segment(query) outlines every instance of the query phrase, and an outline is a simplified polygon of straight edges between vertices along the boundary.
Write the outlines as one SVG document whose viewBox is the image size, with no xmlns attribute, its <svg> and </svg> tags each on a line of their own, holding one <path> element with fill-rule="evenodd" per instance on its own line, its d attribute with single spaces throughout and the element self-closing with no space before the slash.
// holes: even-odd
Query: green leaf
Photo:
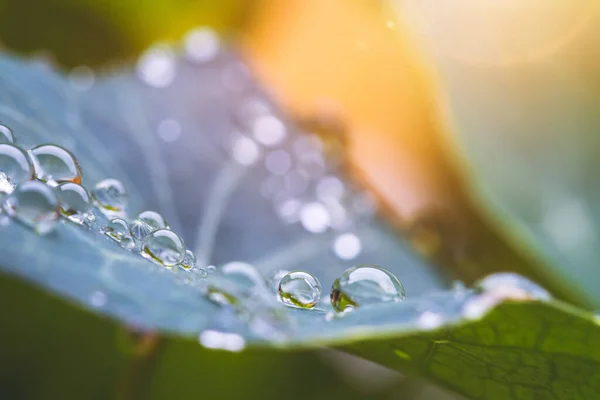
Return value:
<svg viewBox="0 0 600 400">
<path fill-rule="evenodd" d="M 156 368 L 175 351 L 182 365 L 191 365 L 208 354 L 198 345 L 198 335 L 207 329 L 226 329 L 242 336 L 242 346 L 281 361 L 278 349 L 308 349 L 331 345 L 394 368 L 414 372 L 474 398 L 494 399 L 502 384 L 517 393 L 549 384 L 556 399 L 569 398 L 564 391 L 586 390 L 583 399 L 599 391 L 593 380 L 587 389 L 576 379 L 593 376 L 596 364 L 592 341 L 584 354 L 578 344 L 598 334 L 595 320 L 564 305 L 532 302 L 503 304 L 478 322 L 464 317 L 468 305 L 484 296 L 468 291 L 441 291 L 445 283 L 430 266 L 415 257 L 386 222 L 354 206 L 364 201 L 364 193 L 345 177 L 342 164 L 333 161 L 324 165 L 326 174 L 340 177 L 347 193 L 343 203 L 349 224 L 339 232 L 311 233 L 299 224 L 282 222 L 272 201 L 259 189 L 274 178 L 265 167 L 263 158 L 248 168 L 232 159 L 230 143 L 240 129 L 247 130 L 237 108 L 248 95 L 267 101 L 232 54 L 222 52 L 214 62 L 201 66 L 176 58 L 176 79 L 165 89 L 150 88 L 130 72 L 99 79 L 92 88 L 81 93 L 44 64 L 28 64 L 6 57 L 0 59 L 0 119 L 14 130 L 22 147 L 48 142 L 64 145 L 79 157 L 86 187 L 109 176 L 123 181 L 131 194 L 130 211 L 159 210 L 198 256 L 200 265 L 239 261 L 250 262 L 266 275 L 278 269 L 302 269 L 314 273 L 327 287 L 347 267 L 361 263 L 377 263 L 391 270 L 403 281 L 409 301 L 358 310 L 326 323 L 327 292 L 318 310 L 310 311 L 278 307 L 278 318 L 272 319 L 258 308 L 258 318 L 245 325 L 205 299 L 197 287 L 182 284 L 182 274 L 170 272 L 118 247 L 108 238 L 64 222 L 54 234 L 42 237 L 14 222 L 0 228 L 1 270 L 25 279 L 80 306 L 111 318 L 104 321 L 61 304 L 9 282 L 0 293 L 8 298 L 32 300 L 28 310 L 38 310 L 37 319 L 65 314 L 69 319 L 63 333 L 48 328 L 49 343 L 62 340 L 71 328 L 87 334 L 86 323 L 98 330 L 98 349 L 106 349 L 111 365 L 127 377 L 129 365 L 138 362 L 137 356 L 114 356 L 109 341 L 115 320 L 146 332 L 160 332 L 164 349 Z M 353 232 L 362 242 L 361 254 L 350 262 L 334 256 L 332 245 L 340 232 Z M 25 332 L 32 341 L 45 337 L 42 325 L 38 336 L 19 325 L 27 323 L 27 314 L 5 317 L 9 321 L 5 343 L 21 342 L 11 338 L 12 332 Z M 166 119 L 178 121 L 182 131 L 175 142 L 162 142 L 156 129 Z M 278 150 L 290 153 L 294 164 L 303 162 L 294 152 L 304 137 L 289 126 L 287 138 Z M 1 346 L 5 366 L 18 357 L 25 346 Z M 504 375 L 487 378 L 482 371 L 490 364 L 504 365 Z M 96 344 L 79 339 L 73 343 L 78 352 L 93 352 Z M 46 371 L 56 353 L 42 346 L 45 361 L 40 370 Z M 222 84 L 223 72 L 236 75 L 231 90 Z M 125 389 L 112 382 L 108 391 L 130 390 L 131 380 L 124 377 Z M 154 394 L 161 392 L 159 375 L 147 389 Z M 431 315 L 442 327 L 432 332 Z M 549 367 L 551 371 L 540 384 L 539 375 Z M 72 366 L 61 364 L 61 371 L 71 371 Z M 82 363 L 79 353 L 68 357 Z M 300 201 L 316 201 L 306 194 Z M 45 316 L 44 306 L 55 312 Z M 512 375 L 524 364 L 527 368 Z M 104 301 L 96 301 L 99 292 Z"/>
</svg>

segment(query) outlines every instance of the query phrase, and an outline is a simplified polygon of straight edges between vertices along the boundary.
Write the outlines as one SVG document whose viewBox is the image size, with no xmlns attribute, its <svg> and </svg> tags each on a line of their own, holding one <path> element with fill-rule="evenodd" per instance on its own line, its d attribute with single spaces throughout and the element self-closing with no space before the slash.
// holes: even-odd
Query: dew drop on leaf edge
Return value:
<svg viewBox="0 0 600 400">
<path fill-rule="evenodd" d="M 369 305 L 403 301 L 406 297 L 404 288 L 400 281 L 389 271 L 379 266 L 366 264 L 353 267 L 346 270 L 334 281 L 330 296 L 331 303 L 334 309 L 339 312 L 349 311 L 351 309 Z"/>
<path fill-rule="evenodd" d="M 100 209 L 106 212 L 112 212 L 116 213 L 125 211 L 125 209 L 128 203 L 128 193 L 124 185 L 119 180 L 113 179 L 106 179 L 97 183 L 91 193 L 96 203 Z"/>
<path fill-rule="evenodd" d="M 281 302 L 289 306 L 312 309 L 320 300 L 322 289 L 321 285 L 317 278 L 307 272 L 299 271 L 294 271 L 285 275 L 281 280 L 278 286 L 278 297 Z"/>
<path fill-rule="evenodd" d="M 61 214 L 71 221 L 77 224 L 83 224 L 87 222 L 93 222 L 94 215 L 91 210 L 92 208 L 91 199 L 87 190 L 81 185 L 71 182 L 66 182 L 57 186 L 57 189 Z"/>
<path fill-rule="evenodd" d="M 13 191 L 17 185 L 33 178 L 33 166 L 25 151 L 15 145 L 4 143 L 0 143 L 0 194 L 7 194 Z"/>
<path fill-rule="evenodd" d="M 185 255 L 186 249 L 184 242 L 177 234 L 167 229 L 160 229 L 151 233 L 143 240 L 141 253 L 143 257 L 158 264 L 168 267 L 174 266 L 182 262 Z"/>
</svg>

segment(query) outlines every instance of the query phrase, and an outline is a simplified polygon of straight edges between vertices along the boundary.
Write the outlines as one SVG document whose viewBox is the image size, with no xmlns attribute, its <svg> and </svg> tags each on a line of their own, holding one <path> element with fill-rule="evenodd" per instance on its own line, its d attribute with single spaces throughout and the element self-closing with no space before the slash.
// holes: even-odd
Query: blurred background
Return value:
<svg viewBox="0 0 600 400">
<path fill-rule="evenodd" d="M 600 188 L 594 173 L 600 166 L 598 124 L 600 52 L 596 43 L 600 33 L 597 1 L 593 0 L 457 0 L 450 2 L 423 0 L 396 0 L 385 2 L 362 0 L 305 0 L 203 1 L 181 0 L 0 0 L 0 42 L 5 51 L 47 60 L 66 72 L 93 70 L 97 80 L 123 65 L 132 65 L 151 44 L 179 42 L 191 29 L 200 27 L 240 54 L 265 88 L 298 124 L 316 132 L 346 131 L 346 149 L 354 176 L 378 195 L 394 225 L 409 237 L 415 249 L 434 263 L 443 274 L 459 278 L 469 283 L 494 270 L 515 270 L 549 286 L 560 297 L 592 309 L 600 303 L 600 290 L 597 286 L 600 233 Z M 154 384 L 144 381 L 144 367 L 134 365 L 122 371 L 112 364 L 91 366 L 84 379 L 65 389 L 65 379 L 52 371 L 52 360 L 45 360 L 33 385 L 26 389 L 29 378 L 14 382 L 14 374 L 0 376 L 0 386 L 10 398 L 77 398 L 87 385 L 95 389 L 89 398 L 175 398 L 202 394 L 211 398 L 309 398 L 454 399 L 459 398 L 420 381 L 331 350 L 296 354 L 278 354 L 253 351 L 237 355 L 213 353 L 198 348 L 198 358 L 206 367 L 183 365 L 177 358 L 161 361 L 158 372 L 165 378 Z M 144 364 L 144 341 L 114 324 L 101 323 L 75 309 L 56 319 L 84 318 L 96 328 L 97 341 L 124 342 L 125 352 L 140 352 Z M 27 305 L 33 297 L 46 295 L 3 282 L 3 293 L 13 293 L 18 303 L 36 318 L 43 320 L 49 317 Z M 45 354 L 34 325 L 22 327 L 19 341 L 32 343 L 30 358 Z M 198 371 L 195 386 L 189 384 L 190 376 L 176 371 L 188 368 Z M 3 310 L 5 323 L 27 324 Z M 87 369 L 84 352 L 69 359 Z M 85 348 L 87 342 L 74 340 L 73 345 Z M 150 385 L 146 392 L 130 385 Z M 75 334 L 67 328 L 56 335 Z"/>
</svg>

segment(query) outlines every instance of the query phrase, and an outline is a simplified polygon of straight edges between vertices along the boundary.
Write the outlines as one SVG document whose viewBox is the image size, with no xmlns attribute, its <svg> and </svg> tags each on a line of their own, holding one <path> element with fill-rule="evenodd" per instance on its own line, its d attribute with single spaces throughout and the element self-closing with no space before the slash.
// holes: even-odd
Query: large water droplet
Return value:
<svg viewBox="0 0 600 400">
<path fill-rule="evenodd" d="M 3 207 L 6 213 L 32 229 L 39 234 L 43 235 L 52 231 L 56 225 L 59 215 L 59 202 L 55 190 L 41 182 L 37 181 L 26 181 L 17 186 L 13 192 L 6 197 Z"/>
<path fill-rule="evenodd" d="M 405 299 L 405 291 L 403 286 L 399 280 L 390 272 L 378 266 L 372 265 L 360 265 L 348 269 L 339 277 L 334 281 L 330 298 L 332 305 L 336 311 L 341 312 L 347 311 L 350 309 L 374 304 L 394 302 L 399 302 Z"/>
<path fill-rule="evenodd" d="M 15 137 L 13 133 L 7 126 L 0 124 L 0 143 L 6 143 L 10 144 L 15 143 Z"/>
<path fill-rule="evenodd" d="M 502 273 L 497 273 L 489 275 L 474 284 L 474 287 L 484 292 L 494 293 L 517 299 L 550 301 L 552 297 L 550 293 L 538 284 L 518 274 L 507 272 Z"/>
<path fill-rule="evenodd" d="M 96 203 L 103 212 L 114 213 L 120 213 L 124 212 L 128 202 L 128 193 L 123 185 L 119 180 L 113 179 L 106 179 L 97 183 L 91 193 Z"/>
<path fill-rule="evenodd" d="M 171 267 L 181 263 L 185 257 L 186 247 L 182 239 L 175 233 L 167 229 L 159 229 L 148 235 L 143 241 L 141 254 L 146 258 L 160 265 Z"/>
<path fill-rule="evenodd" d="M 10 193 L 14 190 L 15 186 L 33 178 L 33 167 L 26 153 L 20 148 L 11 144 L 1 143 L 0 146 L 0 195 Z"/>
<path fill-rule="evenodd" d="M 298 271 L 294 271 L 284 276 L 281 280 L 278 288 L 279 298 L 284 304 L 300 308 L 313 308 L 320 300 L 322 290 L 320 282 L 312 275 L 306 272 Z"/>
<path fill-rule="evenodd" d="M 182 269 L 186 270 L 190 270 L 195 267 L 196 263 L 196 257 L 194 253 L 190 250 L 186 250 L 185 255 L 182 262 L 179 265 Z"/>
<path fill-rule="evenodd" d="M 34 165 L 35 174 L 36 178 L 44 182 L 55 185 L 64 182 L 72 182 L 81 184 L 82 174 L 79 164 L 75 156 L 69 151 L 60 146 L 48 144 L 49 145 L 40 145 L 27 150 Z"/>
<path fill-rule="evenodd" d="M 71 221 L 78 224 L 90 223 L 94 221 L 95 217 L 91 210 L 92 210 L 90 195 L 85 188 L 78 184 L 70 182 L 66 182 L 57 186 L 61 214 L 63 215 Z"/>
</svg>

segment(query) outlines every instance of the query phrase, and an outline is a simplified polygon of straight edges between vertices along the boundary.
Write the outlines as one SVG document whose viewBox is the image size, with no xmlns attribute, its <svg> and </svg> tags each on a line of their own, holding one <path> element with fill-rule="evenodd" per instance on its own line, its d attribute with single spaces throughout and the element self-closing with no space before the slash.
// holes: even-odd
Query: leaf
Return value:
<svg viewBox="0 0 600 400">
<path fill-rule="evenodd" d="M 231 159 L 230 139 L 237 137 L 240 121 L 235 106 L 247 95 L 265 98 L 246 75 L 237 57 L 223 52 L 216 61 L 201 68 L 183 59 L 175 59 L 176 78 L 166 89 L 151 88 L 127 72 L 102 79 L 87 92 L 76 92 L 62 76 L 39 64 L 25 64 L 7 57 L 0 59 L 0 119 L 16 132 L 20 144 L 26 147 L 47 141 L 69 147 L 79 158 L 84 170 L 84 186 L 108 177 L 122 179 L 132 196 L 130 210 L 159 209 L 197 254 L 200 262 L 220 265 L 233 261 L 251 262 L 266 275 L 277 269 L 303 269 L 314 273 L 327 286 L 347 267 L 364 262 L 382 264 L 403 279 L 409 301 L 361 310 L 325 323 L 325 312 L 282 308 L 282 336 L 269 336 L 252 324 L 235 323 L 229 328 L 243 337 L 241 345 L 291 349 L 337 346 L 383 364 L 429 376 L 461 393 L 474 396 L 479 369 L 466 369 L 464 381 L 457 383 L 439 367 L 449 346 L 442 346 L 426 362 L 417 344 L 449 339 L 458 346 L 494 345 L 485 334 L 498 312 L 513 306 L 526 322 L 534 323 L 545 315 L 581 325 L 582 329 L 550 331 L 551 346 L 541 353 L 545 362 L 553 354 L 564 354 L 563 340 L 582 333 L 597 334 L 593 320 L 563 305 L 528 303 L 502 306 L 479 322 L 463 319 L 466 302 L 478 296 L 471 292 L 440 291 L 445 282 L 426 264 L 414 257 L 385 221 L 350 209 L 365 194 L 344 176 L 341 164 L 326 164 L 327 173 L 341 178 L 348 194 L 346 206 L 352 223 L 342 232 L 352 232 L 361 240 L 362 250 L 356 259 L 345 262 L 334 256 L 331 245 L 338 233 L 332 230 L 319 234 L 310 233 L 299 224 L 282 223 L 271 201 L 264 198 L 259 189 L 270 176 L 262 160 L 248 168 Z M 193 287 L 181 284 L 180 274 L 171 273 L 115 245 L 110 239 L 65 223 L 52 235 L 40 237 L 15 222 L 0 228 L 1 269 L 32 282 L 78 304 L 142 330 L 161 330 L 167 349 L 185 349 L 190 358 L 199 353 L 198 335 L 228 317 Z M 166 119 L 178 121 L 182 131 L 175 142 L 162 143 L 156 128 Z M 290 129 L 282 148 L 295 158 L 294 148 L 304 137 Z M 431 323 L 422 319 L 425 312 L 434 313 L 444 325 L 441 331 L 430 332 Z M 535 385 L 535 374 L 508 378 L 510 384 Z M 572 359 L 559 357 L 554 369 L 571 373 Z M 470 358 L 460 356 L 453 365 L 460 371 L 470 367 Z M 595 363 L 592 352 L 579 369 L 587 375 Z M 506 340 L 518 340 L 523 332 L 519 329 L 506 336 Z M 552 375 L 550 383 L 562 382 L 563 372 Z M 505 352 L 490 355 L 493 365 Z M 479 332 L 474 339 L 465 334 L 471 329 Z M 531 304 L 542 308 L 545 312 L 532 312 Z M 576 381 L 566 381 L 570 391 Z M 223 87 L 221 71 L 227 71 Z M 104 301 L 93 300 L 101 292 Z M 308 195 L 301 201 L 316 201 Z"/>
</svg>

